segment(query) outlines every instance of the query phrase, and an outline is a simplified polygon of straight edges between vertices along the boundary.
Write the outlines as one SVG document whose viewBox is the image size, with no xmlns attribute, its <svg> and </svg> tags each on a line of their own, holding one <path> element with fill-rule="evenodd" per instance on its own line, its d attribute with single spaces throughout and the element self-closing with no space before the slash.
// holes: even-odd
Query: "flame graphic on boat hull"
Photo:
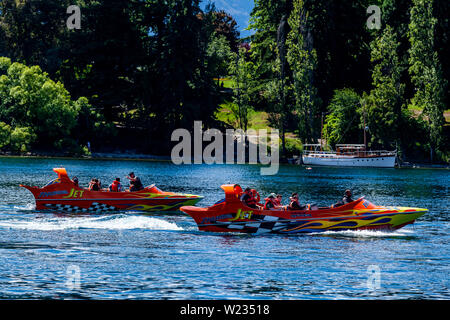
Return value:
<svg viewBox="0 0 450 320">
<path fill-rule="evenodd" d="M 93 213 L 111 212 L 127 210 L 160 211 L 174 211 L 183 206 L 190 205 L 194 205 L 204 198 L 196 195 L 161 191 L 154 185 L 149 186 L 139 191 L 111 192 L 107 190 L 95 191 L 82 188 L 75 184 L 69 178 L 64 168 L 55 168 L 54 171 L 58 174 L 58 178 L 52 181 L 42 188 L 21 185 L 32 193 L 35 199 L 37 210 L 48 210 L 62 212 L 86 212 Z"/>
<path fill-rule="evenodd" d="M 240 197 L 243 191 L 239 185 L 222 185 L 225 192 L 225 199 L 207 208 L 201 208 L 193 206 L 184 206 L 179 209 L 190 215 L 196 222 L 200 230 L 205 231 L 217 232 L 264 233 L 280 233 L 284 234 L 297 233 L 306 233 L 332 231 L 373 229 L 374 230 L 395 230 L 413 222 L 428 211 L 428 209 L 404 207 L 387 207 L 374 205 L 362 197 L 350 203 L 337 207 L 318 207 L 313 209 L 309 206 L 303 210 L 267 210 L 260 208 L 250 208 L 240 201 Z"/>
</svg>

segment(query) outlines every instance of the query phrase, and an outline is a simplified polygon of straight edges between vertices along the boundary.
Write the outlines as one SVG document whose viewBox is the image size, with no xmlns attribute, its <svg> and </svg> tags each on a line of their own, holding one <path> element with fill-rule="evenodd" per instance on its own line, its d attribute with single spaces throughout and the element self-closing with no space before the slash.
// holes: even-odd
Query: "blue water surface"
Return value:
<svg viewBox="0 0 450 320">
<path fill-rule="evenodd" d="M 450 174 L 448 170 L 428 169 L 314 168 L 307 170 L 303 166 L 283 165 L 276 176 L 261 176 L 259 165 L 175 165 L 170 162 L 0 158 L 0 299 L 269 299 L 450 299 L 449 267 L 450 263 L 449 190 Z M 236 183 L 258 189 L 263 197 L 271 192 L 282 193 L 286 200 L 292 192 L 299 192 L 302 202 L 330 205 L 340 199 L 345 189 L 350 188 L 357 197 L 362 195 L 375 204 L 429 208 L 429 212 L 414 224 L 392 233 L 372 231 L 349 231 L 299 235 L 266 235 L 258 236 L 199 232 L 193 219 L 183 213 L 155 214 L 126 213 L 97 215 L 65 215 L 44 213 L 34 210 L 34 198 L 18 184 L 42 186 L 56 177 L 51 168 L 65 166 L 70 176 L 76 175 L 85 186 L 92 177 L 99 177 L 106 186 L 117 176 L 124 178 L 132 170 L 148 185 L 154 183 L 163 190 L 196 194 L 206 197 L 198 205 L 208 206 L 223 198 L 221 184 Z"/>
</svg>

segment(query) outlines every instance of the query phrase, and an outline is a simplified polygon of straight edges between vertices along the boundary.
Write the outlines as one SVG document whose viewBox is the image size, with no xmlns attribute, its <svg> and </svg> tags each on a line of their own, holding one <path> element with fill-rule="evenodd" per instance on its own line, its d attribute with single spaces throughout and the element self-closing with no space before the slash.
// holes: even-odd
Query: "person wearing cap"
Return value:
<svg viewBox="0 0 450 320">
<path fill-rule="evenodd" d="M 128 176 L 127 177 L 130 181 L 130 191 L 138 191 L 144 189 L 143 185 L 139 177 L 134 176 L 134 172 L 130 172 Z"/>
<path fill-rule="evenodd" d="M 348 189 L 344 191 L 344 196 L 341 201 L 338 202 L 331 207 L 338 207 L 349 203 L 355 201 L 352 198 L 352 194 L 351 190 Z"/>
<path fill-rule="evenodd" d="M 351 190 L 347 189 L 344 194 L 344 196 L 342 200 L 343 204 L 347 204 L 354 201 L 352 198 L 352 194 Z"/>
<path fill-rule="evenodd" d="M 265 200 L 266 201 L 264 207 L 265 210 L 276 210 L 276 203 L 275 201 L 276 195 L 275 193 L 271 193 Z"/>
<path fill-rule="evenodd" d="M 290 198 L 290 203 L 287 208 L 289 210 L 304 210 L 305 208 L 305 206 L 301 205 L 299 201 L 299 198 L 298 193 L 293 193 L 291 197 Z"/>
</svg>

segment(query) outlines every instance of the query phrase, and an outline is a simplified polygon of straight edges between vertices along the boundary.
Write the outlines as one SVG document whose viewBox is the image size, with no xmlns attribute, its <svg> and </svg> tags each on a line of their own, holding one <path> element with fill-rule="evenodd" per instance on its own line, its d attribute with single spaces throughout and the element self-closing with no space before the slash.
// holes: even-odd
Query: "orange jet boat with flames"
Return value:
<svg viewBox="0 0 450 320">
<path fill-rule="evenodd" d="M 305 210 L 269 210 L 249 208 L 239 199 L 243 191 L 239 185 L 221 185 L 226 198 L 207 208 L 201 208 L 193 206 L 184 206 L 179 209 L 190 215 L 196 222 L 200 230 L 215 232 L 265 233 L 279 233 L 283 234 L 351 230 L 362 230 L 366 229 L 377 230 L 395 230 L 413 222 L 428 211 L 428 209 L 403 207 L 387 207 L 374 205 L 362 197 L 350 203 L 337 207 L 317 207 L 308 205 L 309 209 Z"/>
<path fill-rule="evenodd" d="M 188 194 L 181 194 L 161 191 L 154 185 L 149 186 L 139 191 L 133 192 L 125 191 L 121 192 L 99 191 L 93 191 L 77 186 L 68 176 L 65 168 L 55 168 L 54 171 L 58 174 L 58 178 L 50 182 L 42 188 L 20 185 L 30 191 L 35 198 L 37 210 L 49 210 L 69 212 L 109 212 L 125 210 L 152 211 L 177 211 L 181 206 L 194 205 L 204 197 Z"/>
</svg>

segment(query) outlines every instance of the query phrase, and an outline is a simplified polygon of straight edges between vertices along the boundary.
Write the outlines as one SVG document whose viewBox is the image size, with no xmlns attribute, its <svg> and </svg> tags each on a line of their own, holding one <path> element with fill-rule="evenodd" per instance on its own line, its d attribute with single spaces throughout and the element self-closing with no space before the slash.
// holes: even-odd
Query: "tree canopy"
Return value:
<svg viewBox="0 0 450 320">
<path fill-rule="evenodd" d="M 267 114 L 268 124 L 281 132 L 284 157 L 291 154 L 286 147 L 286 135 L 297 137 L 302 143 L 315 142 L 321 137 L 331 144 L 339 142 L 359 142 L 366 119 L 369 148 L 399 149 L 405 157 L 411 155 L 444 160 L 449 158 L 449 126 L 444 116 L 449 104 L 449 0 L 355 0 L 349 1 L 319 0 L 255 0 L 248 27 L 254 35 L 240 40 L 236 22 L 228 11 L 218 10 L 212 2 L 201 7 L 200 0 L 20 0 L 0 0 L 0 54 L 2 58 L 0 68 L 0 148 L 23 150 L 32 147 L 64 149 L 82 147 L 89 141 L 95 149 L 133 149 L 156 154 L 169 154 L 171 132 L 177 128 L 192 129 L 194 120 L 201 120 L 205 127 L 228 127 L 216 117 L 221 105 L 228 105 L 237 118 L 236 125 L 246 129 L 250 113 L 263 112 Z M 81 29 L 69 29 L 66 24 L 69 4 L 79 6 L 81 14 Z M 380 29 L 368 29 L 369 5 L 377 5 L 381 11 Z M 12 136 L 26 141 L 13 146 Z"/>
</svg>

